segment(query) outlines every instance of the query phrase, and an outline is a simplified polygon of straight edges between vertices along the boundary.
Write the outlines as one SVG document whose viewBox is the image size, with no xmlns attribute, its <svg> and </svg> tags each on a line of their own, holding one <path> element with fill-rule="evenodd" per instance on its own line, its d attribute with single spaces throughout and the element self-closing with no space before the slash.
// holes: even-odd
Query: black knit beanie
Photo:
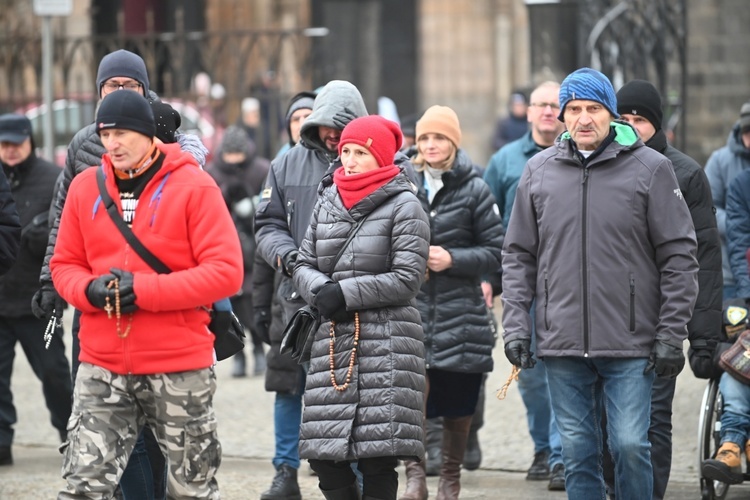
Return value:
<svg viewBox="0 0 750 500">
<path fill-rule="evenodd" d="M 99 65 L 96 82 L 98 90 L 100 94 L 102 86 L 108 79 L 115 77 L 124 77 L 131 78 L 141 84 L 144 96 L 149 95 L 149 82 L 146 67 L 142 58 L 136 54 L 126 50 L 122 49 L 106 55 L 102 59 Z"/>
<path fill-rule="evenodd" d="M 629 114 L 642 116 L 648 120 L 657 131 L 661 129 L 663 120 L 662 103 L 661 97 L 657 89 L 648 81 L 635 79 L 625 84 L 617 93 L 617 105 L 618 113 L 623 114 Z"/>
<path fill-rule="evenodd" d="M 172 106 L 164 102 L 157 101 L 150 102 L 154 116 L 156 128 L 155 136 L 160 139 L 163 143 L 168 144 L 176 142 L 175 134 L 181 123 L 181 116 Z"/>
<path fill-rule="evenodd" d="M 155 137 L 156 127 L 151 107 L 145 97 L 135 92 L 127 91 L 116 91 L 104 97 L 96 115 L 96 129 L 98 133 L 106 129 L 122 129 L 135 131 L 151 138 Z"/>
</svg>

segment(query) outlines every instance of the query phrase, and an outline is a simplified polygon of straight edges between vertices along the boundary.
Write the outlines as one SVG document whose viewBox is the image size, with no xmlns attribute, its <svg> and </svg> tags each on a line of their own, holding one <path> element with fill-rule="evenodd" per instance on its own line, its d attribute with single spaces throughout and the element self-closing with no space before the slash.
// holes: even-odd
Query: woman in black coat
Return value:
<svg viewBox="0 0 750 500">
<path fill-rule="evenodd" d="M 443 417 L 442 463 L 437 495 L 438 500 L 457 499 L 460 491 L 460 472 L 468 437 L 484 374 L 493 370 L 492 352 L 494 344 L 494 331 L 481 287 L 482 277 L 496 272 L 500 269 L 503 238 L 503 227 L 497 206 L 488 186 L 476 172 L 469 157 L 459 148 L 461 136 L 458 118 L 452 109 L 442 106 L 431 106 L 416 124 L 417 154 L 413 161 L 419 173 L 420 186 L 418 196 L 430 220 L 430 246 L 427 277 L 417 298 L 424 329 L 429 394 L 426 405 L 426 418 Z M 427 497 L 424 468 L 422 464 L 407 462 L 407 490 L 402 499 L 420 500 Z"/>
<path fill-rule="evenodd" d="M 293 281 L 305 300 L 319 310 L 323 321 L 314 337 L 304 396 L 303 420 L 300 432 L 300 458 L 307 458 L 319 478 L 319 487 L 327 499 L 359 499 L 358 485 L 348 462 L 356 461 L 363 476 L 364 499 L 395 500 L 398 486 L 397 463 L 398 458 L 423 458 L 424 338 L 415 299 L 425 272 L 429 233 L 427 217 L 415 195 L 416 188 L 392 161 L 402 142 L 398 125 L 377 115 L 354 119 L 344 128 L 339 145 L 342 166 L 325 180 L 293 273 Z"/>
</svg>

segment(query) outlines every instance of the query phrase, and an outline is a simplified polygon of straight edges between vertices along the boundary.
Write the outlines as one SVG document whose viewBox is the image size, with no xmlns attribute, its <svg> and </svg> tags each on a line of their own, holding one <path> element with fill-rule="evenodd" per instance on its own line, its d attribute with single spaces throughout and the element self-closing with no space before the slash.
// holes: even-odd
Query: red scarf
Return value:
<svg viewBox="0 0 750 500">
<path fill-rule="evenodd" d="M 344 167 L 340 167 L 333 173 L 333 180 L 337 187 L 343 203 L 346 209 L 348 210 L 361 200 L 393 179 L 401 171 L 396 165 L 390 165 L 359 174 L 350 175 L 346 175 Z"/>
</svg>

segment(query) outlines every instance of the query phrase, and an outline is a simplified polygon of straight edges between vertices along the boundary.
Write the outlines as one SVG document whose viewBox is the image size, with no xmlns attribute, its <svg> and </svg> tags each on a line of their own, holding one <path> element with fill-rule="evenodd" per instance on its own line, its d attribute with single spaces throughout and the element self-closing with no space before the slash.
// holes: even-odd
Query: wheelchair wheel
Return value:
<svg viewBox="0 0 750 500">
<path fill-rule="evenodd" d="M 711 379 L 704 392 L 699 420 L 699 439 L 698 443 L 699 457 L 698 469 L 700 472 L 702 462 L 713 457 L 719 447 L 721 426 L 720 419 L 722 407 L 722 399 L 719 390 L 719 379 Z M 728 493 L 729 485 L 715 480 L 704 478 L 701 472 L 700 480 L 701 488 L 701 496 L 703 500 L 723 500 Z"/>
</svg>

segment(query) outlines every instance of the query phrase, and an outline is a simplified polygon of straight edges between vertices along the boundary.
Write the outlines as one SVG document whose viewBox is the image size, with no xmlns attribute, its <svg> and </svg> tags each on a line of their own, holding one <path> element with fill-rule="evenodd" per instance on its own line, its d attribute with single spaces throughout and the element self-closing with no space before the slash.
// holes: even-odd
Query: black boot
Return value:
<svg viewBox="0 0 750 500">
<path fill-rule="evenodd" d="M 482 455 L 480 445 L 479 443 L 477 430 L 473 429 L 470 430 L 465 453 L 463 460 L 463 468 L 472 471 L 477 469 L 481 466 Z"/>
<path fill-rule="evenodd" d="M 427 476 L 439 476 L 442 465 L 442 449 L 443 427 L 443 419 L 439 417 L 425 420 L 425 470 Z"/>
<path fill-rule="evenodd" d="M 244 351 L 240 351 L 233 356 L 233 367 L 231 375 L 235 378 L 240 378 L 246 376 L 246 361 Z"/>
<path fill-rule="evenodd" d="M 257 346 L 253 346 L 253 355 L 254 363 L 253 376 L 261 376 L 265 373 L 266 367 L 266 358 L 262 344 Z"/>
<path fill-rule="evenodd" d="M 360 500 L 360 491 L 358 483 L 356 481 L 347 487 L 329 491 L 321 490 L 326 500 Z"/>
<path fill-rule="evenodd" d="M 302 498 L 297 479 L 297 470 L 286 464 L 281 464 L 278 469 L 269 489 L 261 494 L 260 500 L 301 500 Z"/>
<path fill-rule="evenodd" d="M 12 465 L 13 461 L 11 449 L 10 445 L 6 446 L 0 446 L 0 466 L 8 465 Z"/>
</svg>

